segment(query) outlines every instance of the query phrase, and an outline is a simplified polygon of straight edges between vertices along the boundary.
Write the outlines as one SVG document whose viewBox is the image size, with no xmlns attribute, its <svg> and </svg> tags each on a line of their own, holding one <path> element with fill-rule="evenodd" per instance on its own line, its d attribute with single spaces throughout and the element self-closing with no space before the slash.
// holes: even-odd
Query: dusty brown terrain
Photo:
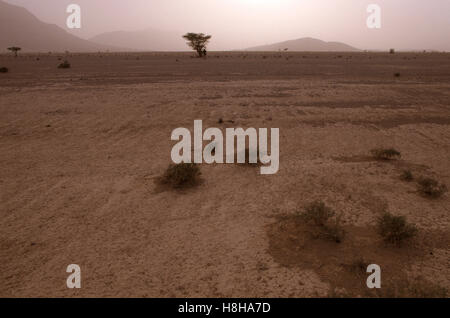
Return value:
<svg viewBox="0 0 450 318">
<path fill-rule="evenodd" d="M 415 176 L 430 176 L 450 186 L 450 54 L 432 53 L 237 53 L 211 53 L 207 60 L 193 59 L 190 54 L 100 54 L 60 56 L 72 64 L 72 69 L 57 69 L 59 55 L 0 55 L 0 67 L 7 66 L 11 72 L 0 74 L 0 297 L 30 296 L 219 297 L 267 297 L 353 296 L 366 295 L 365 281 L 367 274 L 354 268 L 359 258 L 382 267 L 382 292 L 373 295 L 406 295 L 396 291 L 401 284 L 420 279 L 450 289 L 450 194 L 431 200 L 418 194 L 415 182 L 404 182 L 398 177 L 403 169 L 410 169 Z M 235 165 L 201 165 L 203 183 L 198 187 L 182 191 L 156 191 L 155 181 L 170 164 L 171 131 L 179 126 L 193 129 L 193 119 L 202 119 L 205 127 L 280 127 L 280 171 L 275 175 L 260 175 L 258 168 Z M 339 212 L 347 234 L 341 243 L 323 241 L 309 237 L 307 226 L 292 218 L 298 208 L 318 198 Z M 385 245 L 375 230 L 375 220 L 384 209 L 406 218 L 418 226 L 419 234 L 413 241 L 402 247 Z M 390 162 L 371 160 L 368 152 L 375 147 L 393 147 L 402 153 L 402 159 Z M 73 263 L 81 265 L 82 289 L 66 288 L 66 267 Z"/>
</svg>

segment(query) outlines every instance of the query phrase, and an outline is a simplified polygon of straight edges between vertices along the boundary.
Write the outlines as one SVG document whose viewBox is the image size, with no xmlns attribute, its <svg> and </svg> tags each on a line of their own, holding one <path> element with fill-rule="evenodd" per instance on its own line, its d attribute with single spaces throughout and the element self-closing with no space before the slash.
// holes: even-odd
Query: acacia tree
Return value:
<svg viewBox="0 0 450 318">
<path fill-rule="evenodd" d="M 14 52 L 16 58 L 18 55 L 18 51 L 22 50 L 21 49 L 20 47 L 10 47 L 7 49 L 13 52 Z"/>
<path fill-rule="evenodd" d="M 202 33 L 187 33 L 182 37 L 188 41 L 187 43 L 191 48 L 197 52 L 198 56 L 199 57 L 203 57 L 207 55 L 206 47 L 208 43 L 212 36 L 210 35 L 206 35 Z"/>
</svg>

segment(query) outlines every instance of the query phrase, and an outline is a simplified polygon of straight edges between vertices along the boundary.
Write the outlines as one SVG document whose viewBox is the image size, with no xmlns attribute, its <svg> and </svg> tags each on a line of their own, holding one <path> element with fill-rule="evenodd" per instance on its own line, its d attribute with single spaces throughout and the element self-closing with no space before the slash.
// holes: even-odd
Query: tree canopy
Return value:
<svg viewBox="0 0 450 318">
<path fill-rule="evenodd" d="M 187 33 L 182 37 L 188 41 L 187 43 L 192 49 L 196 51 L 199 57 L 203 57 L 207 55 L 206 47 L 208 43 L 212 36 L 210 35 L 206 35 L 202 33 Z"/>
</svg>

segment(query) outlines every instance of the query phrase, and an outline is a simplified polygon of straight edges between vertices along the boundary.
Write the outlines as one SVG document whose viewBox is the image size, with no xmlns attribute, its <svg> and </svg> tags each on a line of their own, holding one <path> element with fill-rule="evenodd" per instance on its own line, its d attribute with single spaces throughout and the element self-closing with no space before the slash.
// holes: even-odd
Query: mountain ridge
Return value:
<svg viewBox="0 0 450 318">
<path fill-rule="evenodd" d="M 328 52 L 346 52 L 348 51 L 353 52 L 360 51 L 360 50 L 344 43 L 340 42 L 328 42 L 313 38 L 309 37 L 302 38 L 273 43 L 271 44 L 252 47 L 245 49 L 247 51 L 278 51 L 287 49 L 290 51 L 301 51 Z"/>
<path fill-rule="evenodd" d="M 182 32 L 156 30 L 151 28 L 135 31 L 115 31 L 102 33 L 88 39 L 82 39 L 68 32 L 63 28 L 56 25 L 43 22 L 25 8 L 4 2 L 0 0 L 0 50 L 6 50 L 7 47 L 20 46 L 24 52 L 47 52 L 51 51 L 60 52 L 68 51 L 75 52 L 120 51 L 189 51 L 182 37 Z M 307 37 L 248 48 L 243 51 L 278 51 L 286 49 L 290 51 L 360 51 L 357 49 L 342 42 L 329 42 Z"/>
<path fill-rule="evenodd" d="M 62 52 L 66 51 L 79 52 L 93 52 L 101 50 L 121 50 L 120 48 L 94 43 L 90 41 L 79 38 L 56 25 L 43 22 L 25 8 L 7 3 L 0 0 L 0 46 L 1 50 L 6 50 L 7 47 L 16 46 L 21 47 L 22 51 L 29 52 L 46 52 L 53 51 Z"/>
<path fill-rule="evenodd" d="M 182 34 L 174 31 L 163 31 L 150 28 L 134 31 L 118 31 L 104 32 L 88 39 L 91 41 L 102 44 L 107 45 L 131 48 L 132 50 L 143 51 L 187 51 L 188 49 L 185 42 L 182 38 Z"/>
</svg>

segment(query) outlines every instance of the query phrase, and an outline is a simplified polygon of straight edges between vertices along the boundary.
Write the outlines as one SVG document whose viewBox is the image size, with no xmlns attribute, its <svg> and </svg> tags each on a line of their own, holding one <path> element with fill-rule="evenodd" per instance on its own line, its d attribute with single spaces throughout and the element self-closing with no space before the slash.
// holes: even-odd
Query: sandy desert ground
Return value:
<svg viewBox="0 0 450 318">
<path fill-rule="evenodd" d="M 116 297 L 241 297 L 422 296 L 423 290 L 450 289 L 450 193 L 433 200 L 418 194 L 416 182 L 403 182 L 399 177 L 403 169 L 410 169 L 414 175 L 432 177 L 450 186 L 450 53 L 213 53 L 205 60 L 193 58 L 191 53 L 45 54 L 0 55 L 0 66 L 9 67 L 9 73 L 0 73 L 0 297 Z M 170 164 L 171 131 L 179 126 L 193 129 L 193 119 L 202 119 L 205 127 L 280 127 L 280 169 L 277 175 L 261 175 L 255 167 L 230 164 L 201 165 L 203 184 L 187 190 L 158 190 L 155 181 Z M 322 200 L 339 213 L 347 234 L 340 244 L 311 237 L 305 224 L 297 224 L 295 210 L 314 200 Z M 404 216 L 419 228 L 418 237 L 402 247 L 385 244 L 375 230 L 376 219 L 385 210 Z M 368 274 L 357 266 L 359 261 L 381 265 L 383 286 L 379 291 L 368 290 L 365 284 Z M 385 162 L 371 159 L 368 152 L 375 147 L 393 147 L 402 153 L 401 159 Z M 82 289 L 68 289 L 66 267 L 70 264 L 81 265 Z M 72 68 L 57 69 L 60 60 L 68 59 Z"/>
</svg>

